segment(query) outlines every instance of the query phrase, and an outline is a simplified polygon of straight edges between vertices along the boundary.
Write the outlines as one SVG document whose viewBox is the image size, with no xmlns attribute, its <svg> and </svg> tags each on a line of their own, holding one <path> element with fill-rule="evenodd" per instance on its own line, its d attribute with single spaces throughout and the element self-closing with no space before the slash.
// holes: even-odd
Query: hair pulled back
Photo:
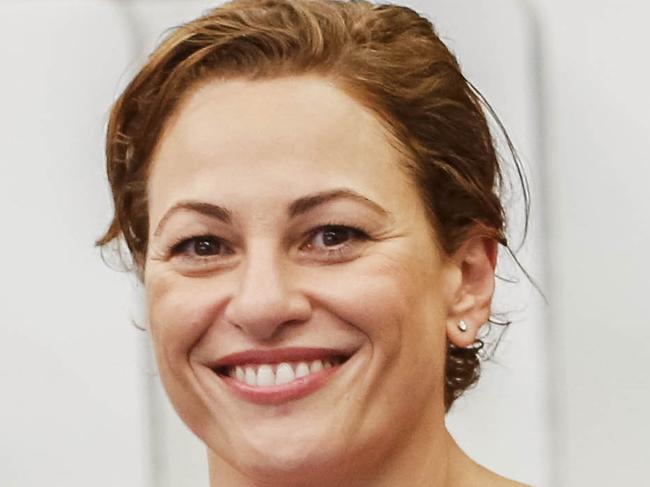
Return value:
<svg viewBox="0 0 650 487">
<path fill-rule="evenodd" d="M 392 5 L 374 5 L 368 1 L 307 0 L 235 0 L 209 11 L 200 17 L 173 30 L 155 50 L 113 106 L 108 123 L 106 145 L 107 169 L 115 210 L 110 227 L 97 242 L 101 247 L 121 237 L 127 246 L 142 280 L 149 230 L 146 185 L 151 158 L 167 120 L 189 90 L 211 79 L 245 78 L 251 80 L 303 74 L 322 75 L 374 113 L 394 137 L 426 207 L 438 244 L 450 255 L 470 236 L 482 236 L 506 245 L 504 209 L 499 197 L 502 181 L 498 158 L 486 119 L 483 98 L 464 77 L 454 56 L 438 37 L 431 23 L 409 8 Z M 445 378 L 445 408 L 478 379 L 480 339 L 475 347 L 460 349 L 448 342 Z"/>
</svg>

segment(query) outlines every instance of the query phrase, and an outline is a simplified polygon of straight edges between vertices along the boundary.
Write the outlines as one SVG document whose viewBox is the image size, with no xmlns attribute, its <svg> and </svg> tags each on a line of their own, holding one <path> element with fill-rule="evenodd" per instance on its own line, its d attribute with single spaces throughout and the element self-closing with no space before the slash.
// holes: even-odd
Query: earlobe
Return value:
<svg viewBox="0 0 650 487">
<path fill-rule="evenodd" d="M 464 319 L 459 320 L 450 320 L 447 326 L 447 337 L 455 346 L 462 348 L 466 348 L 472 345 L 476 340 L 481 323 L 477 325 Z"/>
<path fill-rule="evenodd" d="M 461 279 L 457 286 L 452 300 L 450 304 L 447 323 L 447 336 L 452 343 L 459 347 L 467 347 L 472 345 L 476 339 L 480 328 L 489 318 L 491 304 L 495 286 L 495 270 L 497 251 L 497 243 L 491 239 L 480 237 L 476 237 L 465 242 L 453 256 L 454 263 L 460 271 Z"/>
</svg>

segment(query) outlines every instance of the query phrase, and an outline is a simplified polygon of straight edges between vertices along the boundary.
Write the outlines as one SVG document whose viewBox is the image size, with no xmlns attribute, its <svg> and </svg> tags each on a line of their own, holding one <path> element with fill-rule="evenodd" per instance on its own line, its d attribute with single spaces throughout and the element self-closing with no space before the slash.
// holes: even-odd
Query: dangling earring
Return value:
<svg viewBox="0 0 650 487">
<path fill-rule="evenodd" d="M 464 320 L 460 320 L 458 324 L 457 325 L 458 329 L 462 332 L 466 332 L 468 329 L 468 327 Z"/>
</svg>

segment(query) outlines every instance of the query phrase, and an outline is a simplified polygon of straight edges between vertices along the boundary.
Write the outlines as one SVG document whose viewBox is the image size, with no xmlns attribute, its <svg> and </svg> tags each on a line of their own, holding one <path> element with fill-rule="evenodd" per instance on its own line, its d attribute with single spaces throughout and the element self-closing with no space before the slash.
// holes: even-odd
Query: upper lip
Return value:
<svg viewBox="0 0 650 487">
<path fill-rule="evenodd" d="M 316 360 L 334 356 L 347 358 L 354 352 L 345 350 L 326 348 L 288 347 L 287 348 L 267 349 L 252 349 L 230 354 L 221 358 L 213 364 L 213 367 L 233 366 L 247 364 L 265 364 L 285 362 L 292 362 Z"/>
</svg>

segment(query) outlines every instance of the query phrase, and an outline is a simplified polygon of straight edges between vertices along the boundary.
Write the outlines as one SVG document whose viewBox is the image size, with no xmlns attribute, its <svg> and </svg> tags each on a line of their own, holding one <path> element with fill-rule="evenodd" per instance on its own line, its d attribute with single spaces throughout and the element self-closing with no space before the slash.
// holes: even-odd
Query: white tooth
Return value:
<svg viewBox="0 0 650 487">
<path fill-rule="evenodd" d="M 291 366 L 287 363 L 282 363 L 277 367 L 275 381 L 275 385 L 279 385 L 287 383 L 293 381 L 295 378 L 294 372 Z"/>
<path fill-rule="evenodd" d="M 327 359 L 323 361 L 323 367 L 326 369 L 331 368 L 332 366 L 331 362 Z"/>
<path fill-rule="evenodd" d="M 323 365 L 321 360 L 316 360 L 312 362 L 311 361 L 310 368 L 311 373 L 314 373 L 319 371 L 323 369 Z"/>
<path fill-rule="evenodd" d="M 271 386 L 275 384 L 275 375 L 270 365 L 262 365 L 258 368 L 256 385 L 259 386 L 266 387 Z"/>
<path fill-rule="evenodd" d="M 300 362 L 297 366 L 295 372 L 295 376 L 296 378 L 303 377 L 307 375 L 309 375 L 310 371 L 309 366 L 304 362 Z"/>
<path fill-rule="evenodd" d="M 245 380 L 245 375 L 244 371 L 241 366 L 236 366 L 235 371 L 235 377 L 240 381 L 244 382 Z"/>
<path fill-rule="evenodd" d="M 245 370 L 245 381 L 248 385 L 253 386 L 257 385 L 256 384 L 256 375 L 255 370 L 251 367 L 246 367 Z"/>
<path fill-rule="evenodd" d="M 230 368 L 229 370 L 228 368 L 228 373 L 229 377 L 234 378 L 236 377 L 235 369 L 234 368 Z"/>
</svg>

